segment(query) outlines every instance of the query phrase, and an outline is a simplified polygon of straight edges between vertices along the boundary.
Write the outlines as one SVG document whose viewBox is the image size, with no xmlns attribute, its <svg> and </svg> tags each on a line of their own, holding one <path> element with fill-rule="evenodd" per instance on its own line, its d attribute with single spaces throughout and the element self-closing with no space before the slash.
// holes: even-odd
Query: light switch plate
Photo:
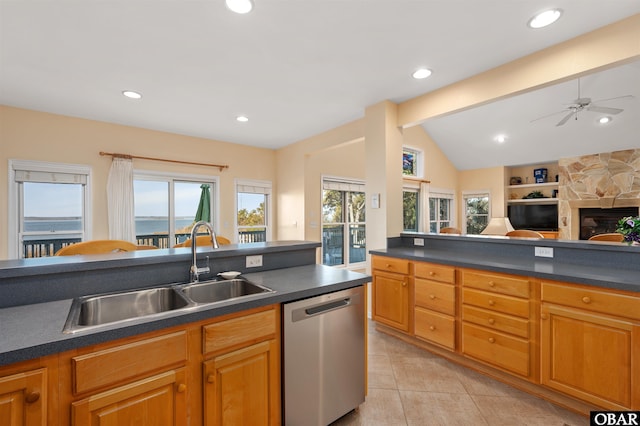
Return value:
<svg viewBox="0 0 640 426">
<path fill-rule="evenodd" d="M 263 259 L 262 255 L 253 255 L 251 256 L 246 256 L 246 268 L 260 267 L 263 266 Z"/>
<path fill-rule="evenodd" d="M 554 256 L 554 251 L 552 247 L 537 247 L 536 245 L 535 250 L 535 256 L 538 257 L 542 257 L 553 258 Z"/>
</svg>

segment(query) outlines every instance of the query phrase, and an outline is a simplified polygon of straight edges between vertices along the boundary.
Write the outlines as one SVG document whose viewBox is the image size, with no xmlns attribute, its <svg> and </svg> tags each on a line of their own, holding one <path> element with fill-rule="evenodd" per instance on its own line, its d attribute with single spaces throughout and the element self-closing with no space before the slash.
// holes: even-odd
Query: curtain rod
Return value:
<svg viewBox="0 0 640 426">
<path fill-rule="evenodd" d="M 100 156 L 111 156 L 115 158 L 136 159 L 140 159 L 156 161 L 168 162 L 173 163 L 194 165 L 216 167 L 221 171 L 230 167 L 227 165 L 223 165 L 204 163 L 184 161 L 167 159 L 139 156 L 124 154 L 116 153 L 112 153 L 100 151 Z"/>
<path fill-rule="evenodd" d="M 426 180 L 418 178 L 406 177 L 407 176 L 403 177 L 403 180 L 416 182 L 421 183 L 425 183 L 430 184 L 431 182 L 430 180 Z"/>
</svg>

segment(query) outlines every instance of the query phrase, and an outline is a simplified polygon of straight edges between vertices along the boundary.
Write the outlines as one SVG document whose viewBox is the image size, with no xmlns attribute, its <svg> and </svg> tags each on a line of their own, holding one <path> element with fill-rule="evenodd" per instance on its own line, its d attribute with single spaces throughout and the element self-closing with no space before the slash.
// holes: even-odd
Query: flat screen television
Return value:
<svg viewBox="0 0 640 426">
<path fill-rule="evenodd" d="M 558 231 L 558 208 L 557 204 L 515 204 L 508 206 L 508 216 L 511 223 L 515 229 L 527 229 L 541 231 Z"/>
</svg>

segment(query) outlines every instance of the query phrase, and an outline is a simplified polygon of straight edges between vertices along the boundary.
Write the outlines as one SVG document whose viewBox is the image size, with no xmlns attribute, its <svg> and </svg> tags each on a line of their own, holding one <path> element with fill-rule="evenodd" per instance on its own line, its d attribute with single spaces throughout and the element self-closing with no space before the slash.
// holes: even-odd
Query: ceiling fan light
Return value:
<svg viewBox="0 0 640 426">
<path fill-rule="evenodd" d="M 528 21 L 528 27 L 535 29 L 542 28 L 552 24 L 558 20 L 562 14 L 562 9 L 551 9 L 537 14 Z"/>
<path fill-rule="evenodd" d="M 603 125 L 606 124 L 610 123 L 612 120 L 612 118 L 608 116 L 604 116 L 600 118 L 599 118 L 598 122 Z"/>
<path fill-rule="evenodd" d="M 249 12 L 253 9 L 253 0 L 225 0 L 225 3 L 228 9 L 236 13 L 241 14 L 245 14 Z"/>
</svg>

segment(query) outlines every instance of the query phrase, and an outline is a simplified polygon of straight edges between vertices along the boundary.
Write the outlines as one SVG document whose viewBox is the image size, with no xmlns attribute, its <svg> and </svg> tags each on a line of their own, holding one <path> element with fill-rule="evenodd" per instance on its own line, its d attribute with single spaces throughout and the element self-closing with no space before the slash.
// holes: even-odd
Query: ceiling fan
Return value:
<svg viewBox="0 0 640 426">
<path fill-rule="evenodd" d="M 564 109 L 551 114 L 540 117 L 531 121 L 532 122 L 565 112 L 566 114 L 555 126 L 561 126 L 574 117 L 577 121 L 579 112 L 586 111 L 615 115 L 620 113 L 625 110 L 619 108 L 615 108 L 598 105 L 596 103 L 604 102 L 618 99 L 629 98 L 633 98 L 633 95 L 626 95 L 593 101 L 588 97 L 581 97 L 580 90 L 580 81 L 578 78 L 578 97 Z"/>
</svg>

